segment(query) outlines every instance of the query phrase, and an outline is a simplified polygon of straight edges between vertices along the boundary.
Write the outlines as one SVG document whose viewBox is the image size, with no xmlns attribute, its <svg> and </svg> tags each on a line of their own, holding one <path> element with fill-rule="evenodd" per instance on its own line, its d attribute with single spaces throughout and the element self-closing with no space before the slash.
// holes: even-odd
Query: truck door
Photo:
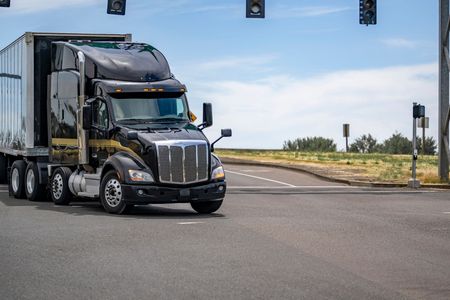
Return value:
<svg viewBox="0 0 450 300">
<path fill-rule="evenodd" d="M 110 147 L 109 135 L 110 121 L 107 104 L 105 100 L 98 97 L 92 104 L 92 110 L 93 114 L 92 119 L 92 126 L 90 132 L 89 144 L 91 152 L 91 158 L 93 161 L 93 165 L 102 166 L 104 162 L 105 162 L 109 155 L 108 151 Z"/>
</svg>

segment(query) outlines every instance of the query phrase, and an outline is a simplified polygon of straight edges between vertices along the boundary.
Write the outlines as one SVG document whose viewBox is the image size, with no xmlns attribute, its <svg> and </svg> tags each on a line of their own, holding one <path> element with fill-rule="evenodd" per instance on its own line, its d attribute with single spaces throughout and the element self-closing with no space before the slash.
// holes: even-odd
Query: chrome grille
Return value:
<svg viewBox="0 0 450 300">
<path fill-rule="evenodd" d="M 184 141 L 160 141 L 156 142 L 158 159 L 159 180 L 164 183 L 183 184 L 194 183 L 204 181 L 208 179 L 208 147 L 205 141 L 188 140 Z"/>
</svg>

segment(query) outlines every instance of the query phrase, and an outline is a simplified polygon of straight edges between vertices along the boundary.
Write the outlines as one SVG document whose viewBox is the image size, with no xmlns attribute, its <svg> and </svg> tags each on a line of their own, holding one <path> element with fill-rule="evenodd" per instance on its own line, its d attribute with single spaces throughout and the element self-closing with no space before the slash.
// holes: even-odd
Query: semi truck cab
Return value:
<svg viewBox="0 0 450 300">
<path fill-rule="evenodd" d="M 75 197 L 98 198 L 107 212 L 119 214 L 135 204 L 189 203 L 197 213 L 212 213 L 220 208 L 226 192 L 225 174 L 221 161 L 213 152 L 215 142 L 211 144 L 201 130 L 213 124 L 211 103 L 203 103 L 203 122 L 199 125 L 194 125 L 196 117 L 189 107 L 187 96 L 187 88 L 174 77 L 163 54 L 150 45 L 127 41 L 55 40 L 50 43 L 51 51 L 50 61 L 51 71 L 47 76 L 47 99 L 48 155 L 37 159 L 29 157 L 17 157 L 10 166 L 10 188 L 13 195 L 20 198 L 24 193 L 31 200 L 36 200 L 46 184 L 54 204 L 66 205 Z M 223 129 L 220 138 L 231 136 L 231 129 Z"/>
</svg>

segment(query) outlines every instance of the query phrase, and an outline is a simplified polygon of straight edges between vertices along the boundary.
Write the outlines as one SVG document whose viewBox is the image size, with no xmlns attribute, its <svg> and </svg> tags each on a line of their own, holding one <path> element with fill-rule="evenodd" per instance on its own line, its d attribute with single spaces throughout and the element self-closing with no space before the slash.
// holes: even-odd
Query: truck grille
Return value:
<svg viewBox="0 0 450 300">
<path fill-rule="evenodd" d="M 181 184 L 186 184 L 204 181 L 208 179 L 208 147 L 205 141 L 186 140 L 188 141 L 161 141 L 155 142 L 157 149 L 158 160 L 159 178 L 160 182 L 164 183 Z"/>
</svg>

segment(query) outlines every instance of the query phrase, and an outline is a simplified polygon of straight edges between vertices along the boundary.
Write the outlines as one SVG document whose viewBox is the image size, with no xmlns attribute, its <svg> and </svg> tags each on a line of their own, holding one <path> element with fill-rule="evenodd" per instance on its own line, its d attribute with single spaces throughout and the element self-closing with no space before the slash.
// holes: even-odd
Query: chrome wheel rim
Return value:
<svg viewBox="0 0 450 300">
<path fill-rule="evenodd" d="M 116 207 L 121 203 L 122 199 L 122 191 L 120 182 L 116 179 L 110 179 L 107 183 L 105 187 L 104 193 L 107 204 L 111 207 Z"/>
<path fill-rule="evenodd" d="M 31 195 L 33 193 L 35 184 L 35 176 L 33 170 L 29 169 L 26 176 L 26 186 L 28 194 Z"/>
<path fill-rule="evenodd" d="M 52 189 L 53 195 L 55 199 L 60 199 L 61 195 L 62 197 L 63 189 L 63 179 L 61 175 L 60 174 L 56 174 L 53 179 L 52 185 Z"/>
<path fill-rule="evenodd" d="M 11 184 L 13 191 L 13 192 L 17 192 L 19 188 L 19 184 L 20 180 L 19 172 L 17 168 L 14 168 L 12 172 L 11 179 Z"/>
</svg>

